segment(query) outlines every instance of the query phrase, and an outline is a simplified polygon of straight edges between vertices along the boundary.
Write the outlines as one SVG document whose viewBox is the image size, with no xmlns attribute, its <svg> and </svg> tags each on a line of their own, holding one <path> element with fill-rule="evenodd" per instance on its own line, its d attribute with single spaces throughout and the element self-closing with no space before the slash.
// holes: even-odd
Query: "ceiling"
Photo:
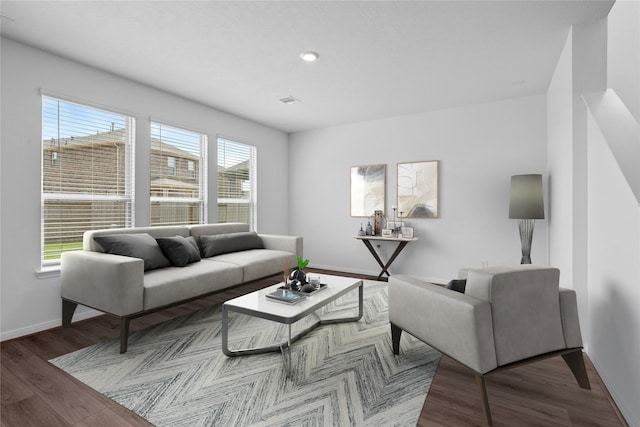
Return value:
<svg viewBox="0 0 640 427">
<path fill-rule="evenodd" d="M 571 25 L 605 17 L 614 2 L 608 1 L 257 1 L 1 1 L 1 35 L 112 73 L 290 133 L 324 127 L 543 93 L 547 88 Z M 298 55 L 307 49 L 320 53 L 315 63 L 304 63 Z M 302 101 L 285 105 L 279 99 L 292 96 Z"/>
</svg>

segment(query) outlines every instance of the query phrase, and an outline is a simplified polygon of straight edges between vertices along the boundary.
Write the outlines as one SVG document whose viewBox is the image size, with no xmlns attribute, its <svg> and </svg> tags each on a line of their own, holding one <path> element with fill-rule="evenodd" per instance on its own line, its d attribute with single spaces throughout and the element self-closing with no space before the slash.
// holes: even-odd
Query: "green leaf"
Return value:
<svg viewBox="0 0 640 427">
<path fill-rule="evenodd" d="M 298 256 L 297 259 L 298 269 L 301 270 L 305 268 L 309 263 L 310 262 L 309 259 L 303 260 L 301 256 Z"/>
</svg>

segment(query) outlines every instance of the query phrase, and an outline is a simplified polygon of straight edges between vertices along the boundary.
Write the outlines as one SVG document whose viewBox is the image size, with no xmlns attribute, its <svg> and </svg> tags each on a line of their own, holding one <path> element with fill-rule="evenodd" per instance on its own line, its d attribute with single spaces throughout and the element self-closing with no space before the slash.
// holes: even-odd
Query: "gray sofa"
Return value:
<svg viewBox="0 0 640 427">
<path fill-rule="evenodd" d="M 302 256 L 303 237 L 250 233 L 247 224 L 227 223 L 184 226 L 163 226 L 87 231 L 83 239 L 83 250 L 63 253 L 61 259 L 62 325 L 69 326 L 78 304 L 121 317 L 120 353 L 126 352 L 129 324 L 131 319 L 181 303 L 225 290 L 232 287 L 282 272 L 284 262 L 295 267 L 298 256 Z M 179 250 L 171 249 L 176 244 Z"/>
</svg>

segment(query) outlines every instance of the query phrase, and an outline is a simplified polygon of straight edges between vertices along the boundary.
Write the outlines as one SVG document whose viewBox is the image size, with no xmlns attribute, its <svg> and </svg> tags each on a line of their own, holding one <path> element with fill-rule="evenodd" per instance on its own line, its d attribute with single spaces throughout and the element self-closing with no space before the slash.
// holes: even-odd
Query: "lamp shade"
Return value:
<svg viewBox="0 0 640 427">
<path fill-rule="evenodd" d="M 525 175 L 515 175 L 511 177 L 510 197 L 509 218 L 518 219 L 544 219 L 544 209 L 543 194 L 542 175 L 538 174 L 527 174 Z"/>
</svg>

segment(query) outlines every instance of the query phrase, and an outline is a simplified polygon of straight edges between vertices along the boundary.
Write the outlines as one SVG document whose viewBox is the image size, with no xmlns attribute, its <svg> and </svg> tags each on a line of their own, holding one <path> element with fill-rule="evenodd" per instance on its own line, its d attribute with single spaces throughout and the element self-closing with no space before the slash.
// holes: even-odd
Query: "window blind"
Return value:
<svg viewBox="0 0 640 427">
<path fill-rule="evenodd" d="M 217 142 L 218 156 L 218 222 L 240 222 L 249 224 L 251 230 L 256 230 L 256 190 L 257 186 L 256 175 L 256 147 L 222 138 L 218 138 Z"/>
<path fill-rule="evenodd" d="M 206 188 L 206 157 L 207 135 L 163 124 L 151 122 L 151 148 L 150 153 L 151 225 L 197 224 L 205 222 L 207 205 Z"/>
<path fill-rule="evenodd" d="M 82 248 L 83 233 L 87 230 L 131 226 L 133 213 L 133 173 L 132 164 L 135 128 L 134 118 L 59 99 L 42 96 L 42 120 L 41 255 L 41 264 L 45 266 L 59 263 L 61 253 Z"/>
</svg>

